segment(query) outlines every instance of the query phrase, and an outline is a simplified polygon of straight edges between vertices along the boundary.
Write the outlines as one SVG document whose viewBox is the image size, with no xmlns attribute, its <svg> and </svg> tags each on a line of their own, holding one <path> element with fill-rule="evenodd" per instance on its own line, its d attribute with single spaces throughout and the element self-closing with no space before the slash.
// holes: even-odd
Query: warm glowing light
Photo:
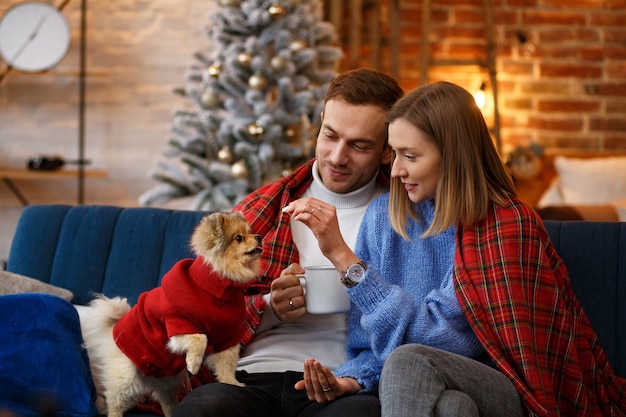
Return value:
<svg viewBox="0 0 626 417">
<path fill-rule="evenodd" d="M 484 82 L 483 82 L 478 90 L 473 94 L 475 101 L 477 105 L 481 110 L 485 108 L 486 104 L 486 97 L 485 92 L 486 86 Z"/>
</svg>

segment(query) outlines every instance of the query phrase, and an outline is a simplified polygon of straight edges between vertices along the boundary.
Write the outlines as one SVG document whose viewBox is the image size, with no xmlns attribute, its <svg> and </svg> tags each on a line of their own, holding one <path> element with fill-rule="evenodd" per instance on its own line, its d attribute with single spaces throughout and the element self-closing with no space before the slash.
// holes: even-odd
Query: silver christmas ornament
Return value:
<svg viewBox="0 0 626 417">
<path fill-rule="evenodd" d="M 201 94 L 200 98 L 202 105 L 205 109 L 213 109 L 218 108 L 221 102 L 219 95 L 213 91 L 207 90 Z"/>
</svg>

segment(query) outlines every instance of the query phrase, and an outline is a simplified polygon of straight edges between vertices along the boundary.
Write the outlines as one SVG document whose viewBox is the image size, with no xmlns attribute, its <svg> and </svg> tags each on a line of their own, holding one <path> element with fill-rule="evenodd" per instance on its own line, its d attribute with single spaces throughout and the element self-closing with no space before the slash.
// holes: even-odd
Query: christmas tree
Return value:
<svg viewBox="0 0 626 417">
<path fill-rule="evenodd" d="M 342 51 L 336 46 L 337 37 L 334 27 L 323 19 L 322 1 L 314 0 L 218 0 L 218 10 L 209 17 L 207 35 L 211 41 L 207 52 L 197 52 L 187 72 L 185 88 L 176 92 L 188 98 L 188 108 L 174 110 L 168 149 L 150 176 L 161 183 L 141 194 L 139 200 L 142 205 L 158 205 L 179 197 L 194 196 L 189 208 L 203 210 L 229 210 L 243 197 L 260 186 L 287 173 L 313 155 L 315 138 L 319 127 L 324 95 L 329 83 L 335 76 Z"/>
</svg>

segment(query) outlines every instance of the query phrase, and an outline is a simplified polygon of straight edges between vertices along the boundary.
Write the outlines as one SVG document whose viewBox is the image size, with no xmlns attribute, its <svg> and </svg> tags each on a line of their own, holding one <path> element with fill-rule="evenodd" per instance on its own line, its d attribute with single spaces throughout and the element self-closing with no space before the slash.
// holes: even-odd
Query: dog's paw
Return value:
<svg viewBox="0 0 626 417">
<path fill-rule="evenodd" d="M 203 359 L 204 359 L 203 355 L 193 355 L 189 353 L 188 353 L 186 357 L 186 365 L 188 372 L 192 374 L 193 375 L 197 375 L 203 363 Z"/>
<path fill-rule="evenodd" d="M 207 345 L 207 336 L 203 334 L 184 334 L 182 335 L 176 335 L 171 337 L 168 343 L 168 348 L 174 353 L 185 355 L 185 361 L 187 370 L 193 375 L 196 375 L 199 371 L 204 359 L 205 350 Z"/>
</svg>

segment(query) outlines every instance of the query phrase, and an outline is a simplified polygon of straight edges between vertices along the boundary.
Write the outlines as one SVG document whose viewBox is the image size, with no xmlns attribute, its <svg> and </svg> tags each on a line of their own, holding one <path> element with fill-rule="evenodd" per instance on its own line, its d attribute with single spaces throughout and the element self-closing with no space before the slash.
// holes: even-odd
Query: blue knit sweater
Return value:
<svg viewBox="0 0 626 417">
<path fill-rule="evenodd" d="M 336 370 L 335 375 L 355 377 L 366 391 L 377 392 L 380 375 L 384 361 L 396 347 L 409 343 L 423 344 L 470 357 L 479 357 L 484 351 L 469 325 L 460 307 L 455 294 L 452 276 L 453 259 L 455 252 L 456 227 L 450 228 L 441 234 L 425 238 L 420 237 L 432 222 L 434 215 L 434 205 L 432 201 L 421 203 L 415 207 L 421 213 L 422 221 L 411 220 L 407 230 L 412 241 L 407 242 L 392 229 L 388 214 L 389 194 L 384 194 L 372 202 L 364 215 L 354 251 L 368 266 L 367 272 L 359 284 L 348 290 L 352 303 L 349 317 L 347 350 L 350 359 Z"/>
</svg>

